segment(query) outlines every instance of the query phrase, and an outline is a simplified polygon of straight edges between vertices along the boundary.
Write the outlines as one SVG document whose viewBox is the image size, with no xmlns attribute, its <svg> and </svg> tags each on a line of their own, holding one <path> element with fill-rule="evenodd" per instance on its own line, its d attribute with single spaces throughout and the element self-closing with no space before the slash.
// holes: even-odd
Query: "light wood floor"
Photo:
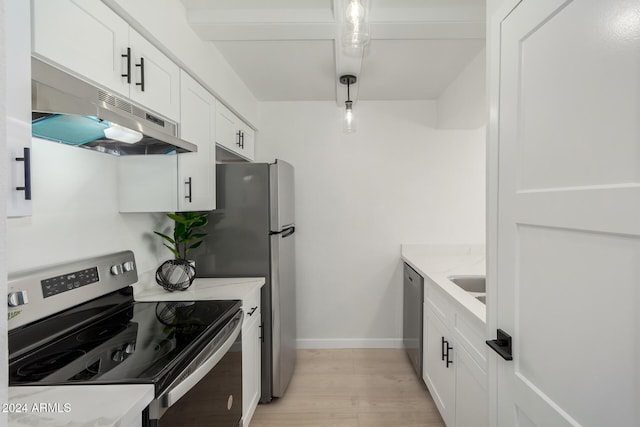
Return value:
<svg viewBox="0 0 640 427">
<path fill-rule="evenodd" d="M 427 389 L 417 378 L 403 350 L 395 349 L 341 349 L 337 350 L 299 350 L 295 373 L 284 397 L 277 399 L 268 404 L 258 405 L 250 426 L 257 427 L 445 427 L 443 422 Z"/>
</svg>

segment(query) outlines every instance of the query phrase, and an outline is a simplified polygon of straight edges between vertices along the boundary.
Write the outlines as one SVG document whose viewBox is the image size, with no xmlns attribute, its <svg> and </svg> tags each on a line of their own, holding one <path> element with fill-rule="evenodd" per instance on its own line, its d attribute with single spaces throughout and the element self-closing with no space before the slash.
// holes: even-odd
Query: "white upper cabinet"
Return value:
<svg viewBox="0 0 640 427">
<path fill-rule="evenodd" d="M 32 54 L 37 57 L 124 96 L 172 120 L 178 121 L 180 112 L 179 85 L 179 67 L 135 31 L 118 15 L 98 0 L 32 0 Z"/>
<path fill-rule="evenodd" d="M 199 151 L 192 153 L 183 153 L 178 156 L 178 203 L 180 211 L 211 210 L 215 208 L 215 121 L 216 100 L 210 93 L 186 73 L 181 71 L 181 110 L 180 133 L 182 139 L 197 145 Z"/>
<path fill-rule="evenodd" d="M 254 131 L 218 100 L 216 107 L 216 143 L 227 151 L 239 156 L 252 162 L 254 158 Z"/>
<path fill-rule="evenodd" d="M 215 209 L 215 121 L 216 99 L 185 72 L 181 71 L 181 107 L 180 138 L 197 145 L 197 152 L 161 155 L 125 156 L 119 158 L 119 212 L 148 212 L 207 211 Z"/>
<path fill-rule="evenodd" d="M 30 67 L 29 2 L 22 0 L 8 0 L 6 3 L 4 32 L 6 40 L 10 41 L 6 46 L 6 83 L 5 101 L 7 117 L 6 129 L 7 153 L 7 204 L 7 216 L 12 217 L 27 216 L 31 215 L 30 155 L 31 141 L 31 100 L 29 95 L 31 90 Z"/>
<path fill-rule="evenodd" d="M 129 28 L 129 42 L 132 59 L 132 81 L 130 87 L 130 98 L 135 102 L 154 109 L 171 119 L 180 120 L 180 70 L 177 65 L 134 30 Z"/>
</svg>

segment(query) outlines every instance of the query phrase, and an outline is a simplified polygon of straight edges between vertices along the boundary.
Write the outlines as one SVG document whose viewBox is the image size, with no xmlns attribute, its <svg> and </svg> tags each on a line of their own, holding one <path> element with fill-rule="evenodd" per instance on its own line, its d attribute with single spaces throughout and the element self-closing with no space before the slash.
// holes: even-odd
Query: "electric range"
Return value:
<svg viewBox="0 0 640 427">
<path fill-rule="evenodd" d="M 241 304 L 237 300 L 134 302 L 131 285 L 138 281 L 134 256 L 131 250 L 35 270 L 9 276 L 9 386 L 129 384 L 154 384 L 155 398 L 143 417 L 148 425 L 167 425 L 171 416 L 166 412 L 226 359 L 242 359 L 231 353 L 240 351 Z M 237 426 L 241 416 L 241 364 L 235 363 L 233 378 L 215 378 L 209 381 L 221 386 L 219 422 L 210 425 Z M 227 409 L 230 398 L 235 395 L 236 404 Z"/>
</svg>

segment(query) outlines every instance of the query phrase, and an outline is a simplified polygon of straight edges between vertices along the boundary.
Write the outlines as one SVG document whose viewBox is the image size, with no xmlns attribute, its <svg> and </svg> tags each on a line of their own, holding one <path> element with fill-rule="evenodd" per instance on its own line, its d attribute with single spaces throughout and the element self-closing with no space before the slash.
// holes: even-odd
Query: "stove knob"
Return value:
<svg viewBox="0 0 640 427">
<path fill-rule="evenodd" d="M 10 292 L 8 295 L 8 306 L 11 307 L 15 307 L 29 303 L 28 302 L 27 292 L 26 290 L 22 290 L 20 291 Z"/>
<path fill-rule="evenodd" d="M 124 272 L 129 272 L 134 270 L 135 269 L 135 265 L 133 261 L 126 261 L 126 262 L 122 264 L 122 269 L 123 267 Z"/>
<path fill-rule="evenodd" d="M 115 276 L 120 275 L 123 271 L 123 266 L 119 264 L 111 266 L 110 270 L 111 274 Z"/>
<path fill-rule="evenodd" d="M 120 362 L 123 361 L 124 357 L 124 355 L 122 351 L 120 350 L 116 350 L 112 355 L 112 360 L 116 362 Z"/>
<path fill-rule="evenodd" d="M 135 345 L 130 343 L 126 345 L 124 351 L 127 354 L 133 354 L 135 350 Z"/>
</svg>

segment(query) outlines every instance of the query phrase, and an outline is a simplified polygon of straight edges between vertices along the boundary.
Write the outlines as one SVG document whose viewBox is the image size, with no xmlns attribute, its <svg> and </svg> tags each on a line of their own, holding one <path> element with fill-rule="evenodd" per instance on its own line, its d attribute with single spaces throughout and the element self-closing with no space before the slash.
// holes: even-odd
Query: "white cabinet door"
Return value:
<svg viewBox="0 0 640 427">
<path fill-rule="evenodd" d="M 234 153 L 238 147 L 238 130 L 239 132 L 238 124 L 239 120 L 228 108 L 218 101 L 217 100 L 216 111 L 216 142 Z"/>
<path fill-rule="evenodd" d="M 453 343 L 448 329 L 429 306 L 425 303 L 424 310 L 423 343 L 423 378 L 438 408 L 443 419 L 448 426 L 453 426 L 454 419 L 455 393 L 455 373 Z"/>
<path fill-rule="evenodd" d="M 217 100 L 216 111 L 216 143 L 228 151 L 250 161 L 254 160 L 255 142 L 255 135 L 254 131 L 225 106 Z"/>
<path fill-rule="evenodd" d="M 243 370 L 243 426 L 248 427 L 259 401 L 261 393 L 261 351 L 262 349 L 260 300 L 261 290 L 259 287 L 256 291 L 243 300 L 243 309 L 245 316 L 242 332 Z"/>
<path fill-rule="evenodd" d="M 32 45 L 33 55 L 91 81 L 99 84 L 122 95 L 129 96 L 129 85 L 126 77 L 121 76 L 126 73 L 127 58 L 121 56 L 127 52 L 129 32 L 129 27 L 127 23 L 99 0 L 32 0 L 32 26 L 33 38 Z"/>
<path fill-rule="evenodd" d="M 134 102 L 152 109 L 168 118 L 176 121 L 180 120 L 180 68 L 159 50 L 134 30 L 129 28 L 129 44 L 132 56 L 132 81 L 130 87 L 130 97 Z"/>
<path fill-rule="evenodd" d="M 30 3 L 23 0 L 7 0 L 4 19 L 5 39 L 10 42 L 6 44 L 6 87 L 5 100 L 7 120 L 6 124 L 7 160 L 5 164 L 7 168 L 7 216 L 13 217 L 31 215 L 32 207 L 31 203 L 30 172 L 31 124 L 31 107 L 30 50 Z"/>
<path fill-rule="evenodd" d="M 498 30 L 502 37 L 492 47 L 499 47 L 499 105 L 493 104 L 491 110 L 500 112 L 489 134 L 499 156 L 497 189 L 497 214 L 496 245 L 489 271 L 496 271 L 494 306 L 489 306 L 489 322 L 513 336 L 513 360 L 507 362 L 494 353 L 497 391 L 490 393 L 497 411 L 497 426 L 640 426 L 639 312 L 640 254 L 640 48 L 637 1 L 617 0 L 524 0 L 512 11 L 506 11 Z"/>
<path fill-rule="evenodd" d="M 487 387 L 486 369 L 481 368 L 460 343 L 456 341 L 454 345 L 456 350 L 454 363 L 455 365 L 455 427 L 489 427 L 489 422 L 488 412 L 489 406 L 489 401 Z"/>
<path fill-rule="evenodd" d="M 261 386 L 261 338 L 260 334 L 261 330 L 260 311 L 255 311 L 252 317 L 247 321 L 243 327 L 243 426 L 248 427 L 252 418 L 260 398 Z"/>
<path fill-rule="evenodd" d="M 248 160 L 253 161 L 255 157 L 255 134 L 253 130 L 247 125 L 243 122 L 240 122 L 239 130 L 240 132 L 240 140 L 239 153 Z"/>
<path fill-rule="evenodd" d="M 202 211 L 215 209 L 215 116 L 216 100 L 212 95 L 185 72 L 181 70 L 181 113 L 180 130 L 181 138 L 197 145 L 199 151 L 191 153 L 182 153 L 178 155 L 178 203 L 180 211 Z"/>
<path fill-rule="evenodd" d="M 178 174 L 178 159 L 179 155 L 169 155 L 122 156 L 118 160 L 118 184 L 119 212 L 177 212 Z"/>
</svg>

